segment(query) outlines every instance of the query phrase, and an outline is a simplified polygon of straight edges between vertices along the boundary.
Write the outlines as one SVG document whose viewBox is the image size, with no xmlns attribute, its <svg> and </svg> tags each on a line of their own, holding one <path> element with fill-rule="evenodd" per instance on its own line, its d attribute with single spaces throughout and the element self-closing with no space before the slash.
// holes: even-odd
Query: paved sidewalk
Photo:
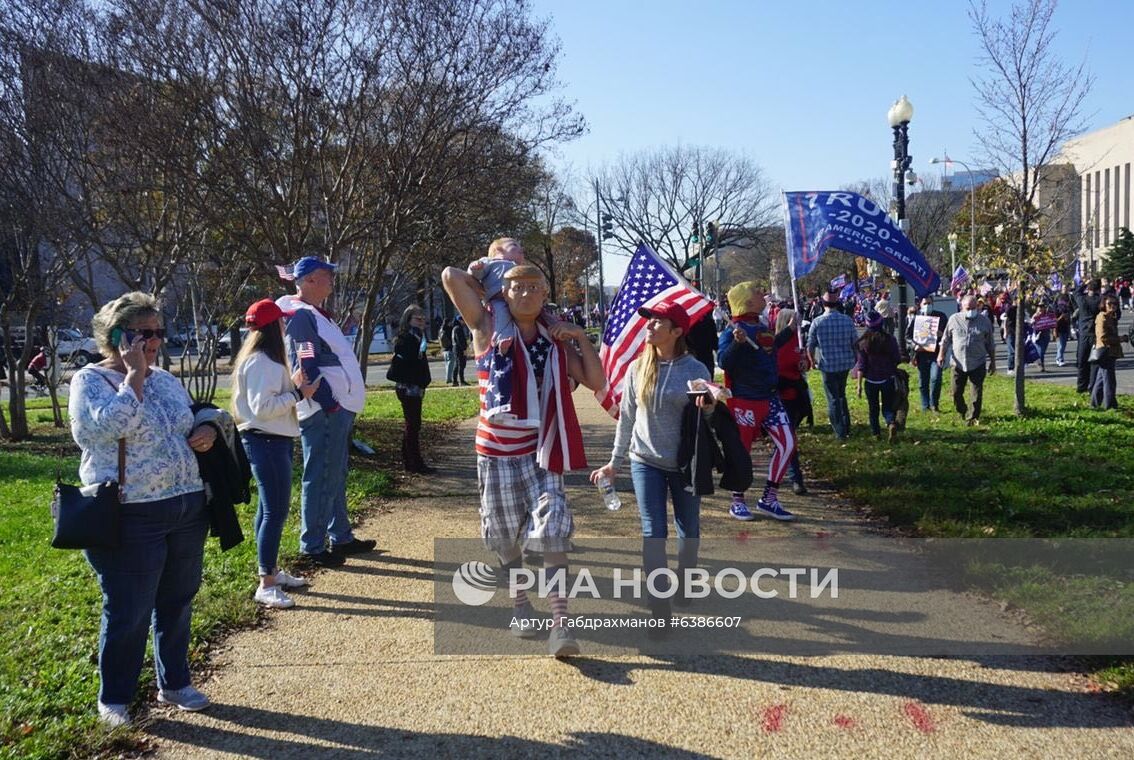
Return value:
<svg viewBox="0 0 1134 760">
<path fill-rule="evenodd" d="M 158 739 L 158 755 L 165 758 L 482 757 L 577 756 L 602 757 L 998 757 L 1134 757 L 1134 729 L 1128 709 L 1087 689 L 1086 681 L 1059 660 L 1042 658 L 928 658 L 857 655 L 782 658 L 757 654 L 686 657 L 586 657 L 560 662 L 546 656 L 440 656 L 433 654 L 433 538 L 478 536 L 471 421 L 432 453 L 448 472 L 442 477 L 407 482 L 410 495 L 388 504 L 366 522 L 359 533 L 378 538 L 382 552 L 351 560 L 344 568 L 319 574 L 296 608 L 271 614 L 265 627 L 234 634 L 214 656 L 215 674 L 203 687 L 215 702 L 208 711 L 191 715 L 155 707 L 148 731 Z M 869 531 L 831 493 L 816 489 L 809 497 L 784 496 L 798 523 L 737 523 L 728 518 L 726 496 L 718 495 L 702 502 L 702 533 L 707 537 L 790 535 L 821 530 L 835 536 Z M 638 536 L 639 524 L 628 480 L 619 482 L 625 507 L 609 514 L 581 472 L 568 478 L 580 536 Z M 593 464 L 606 461 L 614 428 L 588 394 L 575 396 Z M 978 604 L 958 596 L 957 605 Z"/>
</svg>

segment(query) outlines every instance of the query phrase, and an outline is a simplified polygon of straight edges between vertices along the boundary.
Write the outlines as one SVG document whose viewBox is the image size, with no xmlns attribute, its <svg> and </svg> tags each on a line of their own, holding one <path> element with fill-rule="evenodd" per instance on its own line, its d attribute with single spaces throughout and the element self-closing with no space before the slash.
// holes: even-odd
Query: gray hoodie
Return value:
<svg viewBox="0 0 1134 760">
<path fill-rule="evenodd" d="M 675 360 L 659 362 L 657 384 L 649 408 L 639 408 L 637 396 L 637 359 L 628 370 L 624 387 L 611 462 L 618 470 L 624 464 L 628 453 L 631 460 L 641 462 L 663 470 L 675 471 L 679 469 L 677 458 L 681 435 L 682 413 L 689 400 L 686 394 L 689 381 L 694 379 L 711 380 L 706 366 L 691 354 L 687 353 Z"/>
</svg>

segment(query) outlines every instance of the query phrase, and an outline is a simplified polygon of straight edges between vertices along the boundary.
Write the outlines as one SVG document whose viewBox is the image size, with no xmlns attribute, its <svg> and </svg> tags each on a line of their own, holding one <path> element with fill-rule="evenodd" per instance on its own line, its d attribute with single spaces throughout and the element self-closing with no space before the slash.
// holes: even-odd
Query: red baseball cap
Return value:
<svg viewBox="0 0 1134 760">
<path fill-rule="evenodd" d="M 283 317 L 283 313 L 279 306 L 271 299 L 263 299 L 256 302 L 249 307 L 246 313 L 245 318 L 246 325 L 253 329 L 261 329 Z"/>
<path fill-rule="evenodd" d="M 651 307 L 641 307 L 638 311 L 639 315 L 648 318 L 655 317 L 669 319 L 674 327 L 682 329 L 683 334 L 688 334 L 690 317 L 683 307 L 672 301 L 663 300 Z"/>
</svg>

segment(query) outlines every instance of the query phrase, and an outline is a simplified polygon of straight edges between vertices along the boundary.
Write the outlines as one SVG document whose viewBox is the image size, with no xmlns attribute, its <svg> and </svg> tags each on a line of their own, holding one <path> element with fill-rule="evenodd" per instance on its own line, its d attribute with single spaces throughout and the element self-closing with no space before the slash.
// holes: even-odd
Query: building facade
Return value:
<svg viewBox="0 0 1134 760">
<path fill-rule="evenodd" d="M 1083 263 L 1084 271 L 1096 271 L 1105 258 L 1106 250 L 1116 242 L 1120 228 L 1131 228 L 1131 168 L 1134 163 L 1134 116 L 1129 116 L 1116 123 L 1070 141 L 1064 146 L 1061 159 L 1073 165 L 1079 180 L 1077 190 L 1080 221 L 1079 230 L 1080 239 L 1079 258 Z"/>
</svg>

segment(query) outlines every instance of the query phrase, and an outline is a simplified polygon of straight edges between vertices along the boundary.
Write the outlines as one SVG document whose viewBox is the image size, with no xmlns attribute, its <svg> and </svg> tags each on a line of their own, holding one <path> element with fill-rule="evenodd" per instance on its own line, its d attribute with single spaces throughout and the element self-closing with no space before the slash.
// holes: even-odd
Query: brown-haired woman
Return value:
<svg viewBox="0 0 1134 760">
<path fill-rule="evenodd" d="M 232 377 L 232 409 L 258 488 L 258 504 L 254 522 L 257 551 L 259 584 L 254 597 L 257 602 L 273 608 L 288 608 L 295 605 L 284 589 L 306 586 L 307 581 L 279 569 L 277 563 L 283 527 L 289 510 L 291 497 L 293 444 L 300 432 L 296 411 L 298 400 L 314 395 L 321 378 L 310 384 L 304 382 L 302 368 L 290 373 L 286 354 L 281 310 L 271 299 L 264 299 L 249 307 L 245 318 L 250 334 L 236 357 Z"/>
</svg>

